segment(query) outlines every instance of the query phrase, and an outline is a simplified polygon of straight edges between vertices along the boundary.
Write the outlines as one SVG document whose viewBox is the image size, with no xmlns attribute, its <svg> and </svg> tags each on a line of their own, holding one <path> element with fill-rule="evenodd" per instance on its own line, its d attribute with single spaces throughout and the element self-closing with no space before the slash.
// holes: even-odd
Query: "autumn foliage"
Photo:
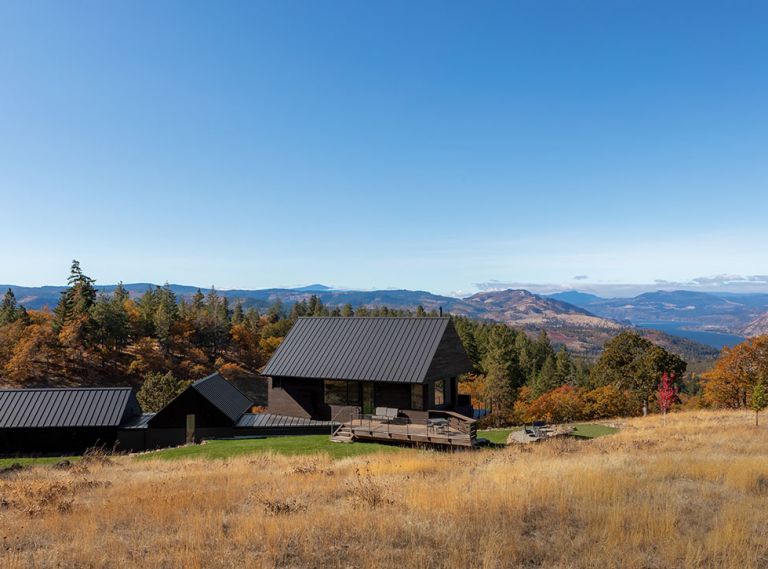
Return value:
<svg viewBox="0 0 768 569">
<path fill-rule="evenodd" d="M 281 313 L 263 315 L 253 308 L 232 307 L 212 288 L 206 295 L 199 291 L 190 298 L 177 298 L 168 286 L 150 287 L 140 296 L 132 296 L 120 285 L 108 294 L 100 293 L 75 260 L 68 286 L 54 310 L 27 311 L 18 305 L 12 291 L 7 291 L 0 305 L 0 381 L 17 385 L 120 384 L 130 381 L 137 383 L 154 374 L 172 373 L 179 381 L 195 379 L 219 369 L 231 376 L 255 373 L 279 344 L 287 328 L 281 323 L 287 316 Z"/>
<path fill-rule="evenodd" d="M 717 361 L 713 369 L 704 375 L 704 398 L 707 404 L 717 407 L 734 408 L 748 408 L 750 401 L 750 396 L 755 386 L 761 378 L 768 378 L 768 334 L 750 339 L 732 348 L 724 348 L 723 353 Z"/>
<path fill-rule="evenodd" d="M 640 413 L 642 404 L 637 396 L 628 391 L 624 391 L 612 385 L 605 386 L 590 390 L 568 385 L 564 385 L 533 399 L 531 390 L 525 387 L 521 389 L 514 407 L 514 420 L 519 423 L 530 423 L 538 421 L 549 423 L 558 423 L 636 415 Z"/>
</svg>

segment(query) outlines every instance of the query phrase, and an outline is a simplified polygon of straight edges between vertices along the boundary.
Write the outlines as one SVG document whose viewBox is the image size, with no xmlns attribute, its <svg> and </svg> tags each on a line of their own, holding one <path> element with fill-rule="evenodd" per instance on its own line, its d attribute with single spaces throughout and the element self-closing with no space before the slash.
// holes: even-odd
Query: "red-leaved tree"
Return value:
<svg viewBox="0 0 768 569">
<path fill-rule="evenodd" d="M 659 385 L 657 394 L 659 406 L 662 411 L 664 419 L 664 423 L 666 424 L 666 414 L 677 398 L 677 393 L 673 385 L 674 378 L 674 374 L 669 374 L 665 372 L 662 376 L 661 381 Z"/>
</svg>

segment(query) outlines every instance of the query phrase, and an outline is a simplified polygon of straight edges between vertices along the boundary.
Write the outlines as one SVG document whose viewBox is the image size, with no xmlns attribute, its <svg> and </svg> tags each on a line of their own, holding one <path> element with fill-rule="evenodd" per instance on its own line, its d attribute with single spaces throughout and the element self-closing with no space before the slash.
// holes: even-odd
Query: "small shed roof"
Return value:
<svg viewBox="0 0 768 569">
<path fill-rule="evenodd" d="M 193 383 L 189 388 L 195 390 L 234 422 L 238 420 L 239 417 L 253 406 L 254 402 L 218 373 L 214 373 Z"/>
<path fill-rule="evenodd" d="M 239 428 L 293 427 L 329 427 L 335 425 L 336 423 L 329 421 L 314 420 L 308 418 L 278 415 L 266 413 L 246 413 L 241 416 L 235 426 Z"/>
<path fill-rule="evenodd" d="M 275 377 L 290 377 L 416 383 L 443 377 L 453 377 L 472 370 L 472 366 L 450 319 L 446 317 L 306 317 L 298 319 L 263 371 L 264 375 Z"/>
<path fill-rule="evenodd" d="M 108 427 L 117 426 L 126 419 L 141 414 L 141 408 L 131 388 L 77 388 L 0 390 L 0 428 L 75 427 Z"/>
<path fill-rule="evenodd" d="M 146 429 L 150 420 L 155 416 L 155 413 L 145 413 L 130 418 L 123 422 L 120 426 L 121 429 L 127 429 L 131 430 L 136 429 Z"/>
</svg>

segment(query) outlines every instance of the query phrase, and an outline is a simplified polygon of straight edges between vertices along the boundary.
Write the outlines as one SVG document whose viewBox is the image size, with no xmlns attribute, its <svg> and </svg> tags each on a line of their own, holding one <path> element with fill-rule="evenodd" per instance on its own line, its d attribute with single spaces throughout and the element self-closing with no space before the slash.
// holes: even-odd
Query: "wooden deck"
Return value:
<svg viewBox="0 0 768 569">
<path fill-rule="evenodd" d="M 453 447 L 476 447 L 476 431 L 472 420 L 452 419 L 446 426 L 433 426 L 423 423 L 412 422 L 402 419 L 393 421 L 379 420 L 365 417 L 354 417 L 346 423 L 342 427 L 331 439 L 343 442 L 351 442 L 355 440 L 361 440 L 387 442 L 399 442 L 415 444 L 426 444 Z"/>
</svg>

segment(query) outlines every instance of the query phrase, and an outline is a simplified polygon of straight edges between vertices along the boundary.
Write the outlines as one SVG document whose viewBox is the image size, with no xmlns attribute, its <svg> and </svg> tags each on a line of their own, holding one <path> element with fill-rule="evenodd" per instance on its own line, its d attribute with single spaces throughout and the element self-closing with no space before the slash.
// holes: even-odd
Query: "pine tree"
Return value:
<svg viewBox="0 0 768 569">
<path fill-rule="evenodd" d="M 534 397 L 538 397 L 562 385 L 559 381 L 557 373 L 557 368 L 554 357 L 550 355 L 546 358 L 531 385 Z"/>
<path fill-rule="evenodd" d="M 232 313 L 232 324 L 239 324 L 243 322 L 244 318 L 244 313 L 242 303 L 238 302 L 235 307 Z"/>
<path fill-rule="evenodd" d="M 565 346 L 561 346 L 555 357 L 555 373 L 557 386 L 568 384 L 573 385 L 575 382 L 575 368 L 572 360 Z"/>
<path fill-rule="evenodd" d="M 152 337 L 155 336 L 155 315 L 158 305 L 158 293 L 151 284 L 137 302 L 137 306 L 139 311 L 141 328 L 140 335 Z"/>
<path fill-rule="evenodd" d="M 341 316 L 344 317 L 351 317 L 355 315 L 354 309 L 353 308 L 351 304 L 347 303 L 341 308 Z"/>
<path fill-rule="evenodd" d="M 0 305 L 0 327 L 14 322 L 21 317 L 21 311 L 18 305 L 14 294 L 11 288 L 8 288 Z"/>
<path fill-rule="evenodd" d="M 468 356 L 473 365 L 477 370 L 480 366 L 481 354 L 478 347 L 475 330 L 475 326 L 473 322 L 466 318 L 455 318 L 453 321 L 458 334 Z"/>
<path fill-rule="evenodd" d="M 267 316 L 270 322 L 274 323 L 283 318 L 284 314 L 283 304 L 279 298 L 274 301 L 274 302 L 268 311 Z"/>
<path fill-rule="evenodd" d="M 81 319 L 87 315 L 91 307 L 95 304 L 97 296 L 97 290 L 94 286 L 95 280 L 84 274 L 77 260 L 73 260 L 68 281 L 68 288 L 63 292 L 60 300 L 54 312 L 54 329 L 57 333 L 69 322 L 75 319 Z"/>
<path fill-rule="evenodd" d="M 202 312 L 205 306 L 205 296 L 199 288 L 198 288 L 196 292 L 192 298 L 192 311 L 196 314 Z"/>
<path fill-rule="evenodd" d="M 157 289 L 154 301 L 155 308 L 152 317 L 152 322 L 155 333 L 161 345 L 166 353 L 170 352 L 174 324 L 179 319 L 179 312 L 176 297 L 167 282 L 163 287 Z"/>
<path fill-rule="evenodd" d="M 125 288 L 123 284 L 121 280 L 116 286 L 115 290 L 113 291 L 112 298 L 115 302 L 119 303 L 123 303 L 129 299 L 130 295 L 126 288 Z"/>
</svg>

